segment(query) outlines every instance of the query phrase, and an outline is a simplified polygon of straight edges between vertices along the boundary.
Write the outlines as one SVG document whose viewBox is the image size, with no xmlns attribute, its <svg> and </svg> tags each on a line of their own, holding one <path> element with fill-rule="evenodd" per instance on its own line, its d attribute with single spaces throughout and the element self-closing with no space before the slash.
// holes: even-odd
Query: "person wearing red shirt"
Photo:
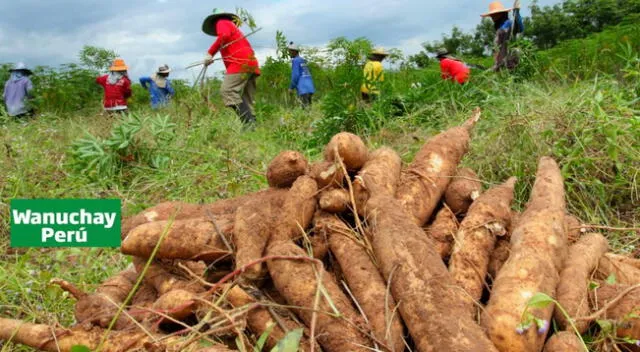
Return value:
<svg viewBox="0 0 640 352">
<path fill-rule="evenodd" d="M 234 109 L 242 121 L 247 124 L 255 123 L 254 107 L 254 98 L 256 90 L 256 80 L 260 73 L 259 65 L 254 52 L 249 42 L 238 27 L 241 21 L 237 15 L 214 9 L 213 13 L 204 20 L 202 27 L 203 32 L 218 38 L 209 49 L 205 61 L 205 65 L 210 65 L 213 61 L 213 56 L 219 51 L 226 68 L 226 72 L 221 89 L 222 98 L 225 105 Z"/>
<path fill-rule="evenodd" d="M 438 49 L 436 57 L 440 62 L 441 74 L 442 79 L 455 81 L 460 84 L 464 84 L 468 81 L 470 74 L 470 69 L 465 63 L 458 60 L 450 56 L 446 49 Z"/>
<path fill-rule="evenodd" d="M 109 74 L 101 76 L 96 78 L 96 83 L 100 85 L 104 88 L 104 97 L 103 104 L 105 111 L 112 113 L 116 112 L 123 113 L 128 112 L 127 99 L 132 96 L 131 83 L 127 74 L 128 67 L 125 63 L 123 59 L 117 58 L 113 63 L 109 70 Z"/>
</svg>

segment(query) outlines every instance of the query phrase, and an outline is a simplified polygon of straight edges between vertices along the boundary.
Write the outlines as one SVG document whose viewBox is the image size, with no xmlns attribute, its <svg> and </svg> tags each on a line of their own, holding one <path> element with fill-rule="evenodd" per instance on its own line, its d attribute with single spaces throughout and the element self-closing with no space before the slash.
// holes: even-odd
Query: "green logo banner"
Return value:
<svg viewBox="0 0 640 352">
<path fill-rule="evenodd" d="M 116 199 L 12 199 L 10 205 L 10 215 L 11 219 L 10 228 L 10 241 L 11 247 L 119 247 L 121 242 L 120 236 L 121 226 L 120 200 Z"/>
</svg>

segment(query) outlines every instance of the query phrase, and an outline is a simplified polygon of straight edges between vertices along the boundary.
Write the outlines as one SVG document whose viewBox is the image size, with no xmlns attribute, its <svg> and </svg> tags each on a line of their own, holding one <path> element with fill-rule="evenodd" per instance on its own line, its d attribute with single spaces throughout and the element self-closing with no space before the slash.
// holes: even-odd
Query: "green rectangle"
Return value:
<svg viewBox="0 0 640 352">
<path fill-rule="evenodd" d="M 12 199 L 10 205 L 10 227 L 10 247 L 119 247 L 121 242 L 120 234 L 121 228 L 120 200 L 116 199 Z"/>
</svg>

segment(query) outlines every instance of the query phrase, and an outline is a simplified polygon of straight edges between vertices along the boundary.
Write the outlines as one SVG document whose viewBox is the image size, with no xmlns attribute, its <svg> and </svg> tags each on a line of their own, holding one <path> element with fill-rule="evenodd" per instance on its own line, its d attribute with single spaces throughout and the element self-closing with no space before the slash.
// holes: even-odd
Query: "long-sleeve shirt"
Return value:
<svg viewBox="0 0 640 352">
<path fill-rule="evenodd" d="M 9 116 L 17 116 L 28 112 L 29 108 L 27 105 L 27 101 L 33 88 L 33 84 L 29 78 L 25 76 L 15 80 L 10 78 L 5 84 L 3 98 L 7 108 L 7 112 Z"/>
<path fill-rule="evenodd" d="M 296 89 L 298 95 L 311 94 L 315 93 L 315 89 L 312 77 L 306 62 L 301 56 L 297 56 L 292 59 L 292 67 L 291 82 L 289 88 L 292 89 Z"/>
<path fill-rule="evenodd" d="M 379 94 L 379 83 L 384 81 L 384 77 L 383 66 L 380 61 L 373 61 L 369 60 L 365 65 L 363 73 L 364 73 L 364 81 L 361 87 L 361 92 L 367 94 Z"/>
<path fill-rule="evenodd" d="M 453 80 L 463 85 L 467 81 L 469 77 L 470 71 L 469 67 L 464 63 L 460 61 L 448 58 L 443 58 L 445 59 L 440 60 L 441 74 L 442 79 L 448 79 Z"/>
<path fill-rule="evenodd" d="M 166 84 L 164 88 L 160 88 L 156 83 L 151 77 L 141 77 L 140 82 L 141 86 L 146 89 L 149 90 L 151 98 L 151 104 L 154 109 L 161 107 L 167 104 L 170 98 L 174 96 L 175 92 L 171 85 L 170 80 L 166 78 Z"/>
<path fill-rule="evenodd" d="M 131 83 L 128 77 L 125 76 L 112 85 L 107 82 L 108 75 L 104 75 L 96 78 L 96 83 L 104 87 L 104 98 L 103 105 L 106 110 L 123 110 L 127 108 L 127 99 L 132 95 L 131 87 Z"/>
<path fill-rule="evenodd" d="M 524 26 L 522 18 L 519 13 L 519 11 L 514 11 L 515 15 L 515 27 L 514 23 L 511 19 L 507 19 L 499 28 L 496 32 L 495 42 L 496 50 L 494 57 L 495 62 L 493 69 L 498 70 L 505 67 L 509 68 L 513 68 L 513 63 L 509 62 L 510 60 L 508 47 L 508 43 L 511 37 L 512 27 L 513 25 L 513 35 L 524 31 Z"/>
<path fill-rule="evenodd" d="M 244 73 L 251 73 L 260 74 L 259 65 L 254 52 L 249 42 L 240 30 L 231 20 L 225 19 L 221 19 L 216 22 L 217 39 L 209 49 L 208 52 L 213 57 L 219 50 L 225 65 L 227 74 Z"/>
</svg>

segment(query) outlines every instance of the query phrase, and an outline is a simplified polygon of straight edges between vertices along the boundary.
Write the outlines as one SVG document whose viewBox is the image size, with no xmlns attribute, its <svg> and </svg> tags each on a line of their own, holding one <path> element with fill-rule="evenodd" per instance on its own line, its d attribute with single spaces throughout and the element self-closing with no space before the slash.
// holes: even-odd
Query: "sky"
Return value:
<svg viewBox="0 0 640 352">
<path fill-rule="evenodd" d="M 143 75 L 151 75 L 161 64 L 167 64 L 173 69 L 172 77 L 191 79 L 198 75 L 198 69 L 185 70 L 186 66 L 202 59 L 215 38 L 201 32 L 202 20 L 217 6 L 234 13 L 236 6 L 247 9 L 254 17 L 261 30 L 249 38 L 260 61 L 275 53 L 275 34 L 277 30 L 283 31 L 287 38 L 303 46 L 323 46 L 332 38 L 343 36 L 351 39 L 364 36 L 370 39 L 378 46 L 401 49 L 406 56 L 420 51 L 422 42 L 439 39 L 455 25 L 470 31 L 480 22 L 480 14 L 486 11 L 490 0 L 452 0 L 448 1 L 416 0 L 379 1 L 375 0 L 240 0 L 234 3 L 195 0 L 25 0 L 18 1 L 0 0 L 0 63 L 24 61 L 28 66 L 45 65 L 54 66 L 64 63 L 77 62 L 78 53 L 85 44 L 115 50 L 130 67 L 130 76 L 135 79 Z M 218 60 L 210 72 L 222 72 L 224 68 Z M 539 0 L 540 5 L 555 4 L 560 0 Z M 245 34 L 251 30 L 243 27 Z"/>
</svg>

